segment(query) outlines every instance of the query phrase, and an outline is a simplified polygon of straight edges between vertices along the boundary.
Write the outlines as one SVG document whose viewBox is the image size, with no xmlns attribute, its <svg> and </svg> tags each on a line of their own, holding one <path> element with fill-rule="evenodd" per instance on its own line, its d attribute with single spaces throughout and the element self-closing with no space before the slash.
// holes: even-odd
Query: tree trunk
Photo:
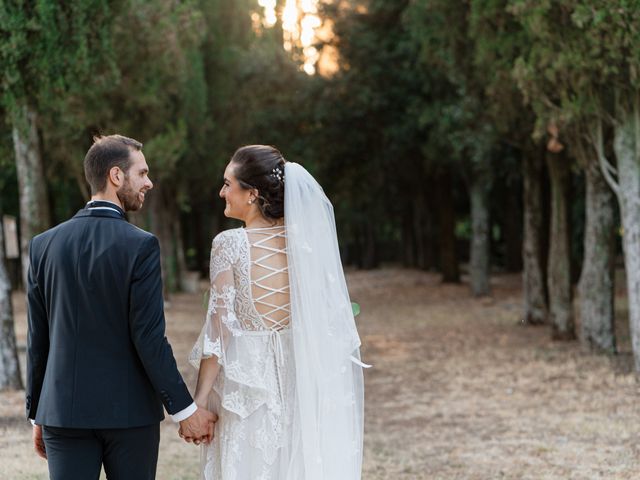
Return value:
<svg viewBox="0 0 640 480">
<path fill-rule="evenodd" d="M 594 155 L 588 155 L 579 147 L 576 151 L 585 169 L 586 188 L 584 246 L 584 259 L 579 284 L 579 312 L 581 323 L 581 341 L 584 345 L 609 353 L 616 353 L 616 341 L 614 325 L 614 280 L 613 273 L 615 246 L 615 201 L 614 196 L 600 170 L 598 158 Z"/>
<path fill-rule="evenodd" d="M 17 352 L 14 326 L 13 313 L 11 301 L 11 286 L 5 265 L 4 235 L 1 215 L 0 217 L 0 391 L 23 388 Z"/>
<path fill-rule="evenodd" d="M 366 270 L 372 269 L 377 267 L 377 253 L 375 233 L 374 227 L 372 223 L 367 223 L 364 227 L 364 233 L 362 255 L 362 268 Z"/>
<path fill-rule="evenodd" d="M 422 207 L 416 213 L 416 217 L 415 221 L 421 223 L 421 230 L 422 234 L 419 240 L 421 246 L 419 250 L 423 253 L 419 259 L 421 269 L 428 270 L 436 270 L 438 265 L 437 234 L 437 225 L 438 219 L 435 213 L 437 202 L 435 189 L 429 189 L 429 191 L 422 191 L 423 201 Z"/>
<path fill-rule="evenodd" d="M 460 281 L 459 269 L 456 251 L 455 224 L 455 210 L 453 202 L 451 173 L 446 169 L 440 176 L 436 182 L 436 190 L 439 221 L 439 236 L 440 266 L 442 273 L 442 281 L 456 283 Z"/>
<path fill-rule="evenodd" d="M 173 237 L 175 241 L 176 272 L 177 284 L 181 291 L 187 291 L 189 290 L 186 283 L 187 276 L 186 275 L 188 270 L 183 239 L 182 221 L 176 205 L 173 205 L 172 209 L 174 221 L 173 226 Z"/>
<path fill-rule="evenodd" d="M 430 218 L 427 213 L 429 211 L 423 191 L 418 191 L 413 196 L 412 203 L 405 208 L 406 214 L 403 216 L 402 223 L 403 262 L 405 266 L 423 269 L 429 269 L 432 265 L 432 258 L 430 248 L 429 234 L 431 229 Z"/>
<path fill-rule="evenodd" d="M 551 189 L 551 221 L 549 259 L 547 272 L 549 289 L 549 314 L 552 327 L 552 335 L 555 340 L 569 340 L 575 338 L 572 307 L 570 245 L 568 195 L 570 183 L 570 164 L 565 155 L 549 153 L 547 155 L 547 163 L 550 175 Z"/>
<path fill-rule="evenodd" d="M 28 246 L 32 237 L 48 228 L 50 224 L 50 215 L 46 184 L 37 128 L 37 113 L 31 108 L 25 105 L 14 118 L 12 132 L 16 163 L 18 183 L 20 195 L 20 238 L 23 286 L 27 286 L 27 274 L 29 266 Z"/>
<path fill-rule="evenodd" d="M 209 252 L 210 241 L 205 242 L 204 239 L 205 238 L 202 226 L 203 221 L 202 219 L 202 215 L 199 204 L 193 207 L 193 209 L 190 216 L 193 235 L 193 247 L 195 250 L 195 261 L 198 271 L 202 272 L 206 261 L 205 254 Z M 206 237 L 208 241 L 213 232 L 207 232 L 208 234 Z"/>
<path fill-rule="evenodd" d="M 150 194 L 151 231 L 157 236 L 160 245 L 162 277 L 163 283 L 163 291 L 165 299 L 169 299 L 169 293 L 176 290 L 175 263 L 175 259 L 172 232 L 172 220 L 169 210 L 166 206 L 164 197 L 165 191 L 159 180 Z"/>
<path fill-rule="evenodd" d="M 523 256 L 523 285 L 524 302 L 523 324 L 541 324 L 547 321 L 547 309 L 544 278 L 542 266 L 542 219 L 541 176 L 542 164 L 534 149 L 533 151 L 523 153 L 523 209 L 524 225 L 522 258 Z"/>
<path fill-rule="evenodd" d="M 404 267 L 412 268 L 416 266 L 417 262 L 416 260 L 417 240 L 416 232 L 414 231 L 413 218 L 413 212 L 416 208 L 412 205 L 407 205 L 402 216 L 402 245 L 403 255 L 402 255 Z"/>
<path fill-rule="evenodd" d="M 425 270 L 429 270 L 434 269 L 436 264 L 434 248 L 435 243 L 433 239 L 434 233 L 434 219 L 426 212 L 422 215 L 423 219 L 423 223 L 421 229 L 421 236 L 418 240 L 419 249 L 418 254 L 418 268 Z"/>
<path fill-rule="evenodd" d="M 636 103 L 632 112 L 619 112 L 614 132 L 614 148 L 617 160 L 619 185 L 617 193 L 623 229 L 623 242 L 629 311 L 630 330 L 635 369 L 640 373 L 640 204 L 640 106 Z"/>
<path fill-rule="evenodd" d="M 473 295 L 478 296 L 490 295 L 491 291 L 490 282 L 490 246 L 489 197 L 491 185 L 491 175 L 489 170 L 481 171 L 477 169 L 470 180 L 469 192 L 471 208 L 472 236 L 470 250 L 470 284 Z"/>
<path fill-rule="evenodd" d="M 523 257 L 522 253 L 523 249 L 523 233 L 522 216 L 523 214 L 521 205 L 522 195 L 517 185 L 508 185 L 506 190 L 505 221 L 503 230 L 504 234 L 505 250 L 505 267 L 508 272 L 521 272 L 523 265 Z"/>
<path fill-rule="evenodd" d="M 432 239 L 433 231 L 433 219 L 427 198 L 424 192 L 422 191 L 416 195 L 416 203 L 413 212 L 413 224 L 416 246 L 416 264 L 418 268 L 425 270 L 432 269 L 434 266 L 433 243 Z"/>
</svg>

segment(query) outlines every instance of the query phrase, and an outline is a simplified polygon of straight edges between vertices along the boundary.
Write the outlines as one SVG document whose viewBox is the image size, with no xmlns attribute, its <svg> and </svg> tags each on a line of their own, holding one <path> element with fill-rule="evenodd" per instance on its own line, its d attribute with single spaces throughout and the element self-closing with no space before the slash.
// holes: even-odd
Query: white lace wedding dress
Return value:
<svg viewBox="0 0 640 480">
<path fill-rule="evenodd" d="M 299 164 L 287 161 L 285 168 L 284 226 L 259 229 L 234 229 L 223 232 L 214 239 L 211 258 L 211 289 L 205 324 L 190 357 L 191 363 L 198 369 L 202 358 L 216 356 L 221 367 L 209 397 L 210 409 L 218 414 L 214 442 L 203 447 L 202 478 L 206 480 L 361 480 L 364 414 L 363 364 L 360 359 L 360 343 L 341 263 L 332 205 L 315 179 Z"/>
<path fill-rule="evenodd" d="M 210 399 L 210 408 L 220 416 L 215 428 L 215 440 L 209 445 L 203 447 L 202 478 L 206 480 L 278 480 L 285 477 L 292 453 L 291 429 L 295 396 L 295 376 L 290 325 L 289 288 L 285 227 L 258 229 L 235 229 L 222 232 L 213 241 L 210 269 L 211 286 L 206 321 L 199 338 L 190 356 L 191 363 L 198 369 L 201 359 L 216 355 L 221 366 Z"/>
</svg>

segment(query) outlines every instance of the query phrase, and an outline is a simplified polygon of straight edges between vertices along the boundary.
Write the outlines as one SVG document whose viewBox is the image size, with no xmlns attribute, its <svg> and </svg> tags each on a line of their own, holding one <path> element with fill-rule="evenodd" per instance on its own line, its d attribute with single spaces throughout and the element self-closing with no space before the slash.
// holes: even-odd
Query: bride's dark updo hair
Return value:
<svg viewBox="0 0 640 480">
<path fill-rule="evenodd" d="M 268 219 L 281 219 L 284 215 L 284 187 L 285 179 L 284 174 L 286 161 L 279 150 L 271 146 L 263 145 L 250 145 L 239 148 L 234 154 L 230 163 L 234 165 L 234 175 L 243 189 L 258 189 L 258 206 L 263 216 Z"/>
</svg>

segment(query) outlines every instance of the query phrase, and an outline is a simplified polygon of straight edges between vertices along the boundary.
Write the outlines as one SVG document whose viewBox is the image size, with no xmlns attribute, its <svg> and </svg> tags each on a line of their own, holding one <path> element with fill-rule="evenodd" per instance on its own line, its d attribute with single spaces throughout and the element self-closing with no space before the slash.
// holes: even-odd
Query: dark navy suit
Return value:
<svg viewBox="0 0 640 480">
<path fill-rule="evenodd" d="M 128 223 L 120 209 L 107 202 L 93 202 L 92 206 L 112 208 L 85 208 L 69 220 L 33 238 L 30 248 L 30 266 L 28 282 L 28 327 L 26 414 L 43 427 L 52 478 L 93 478 L 93 473 L 81 473 L 75 465 L 75 475 L 69 477 L 64 448 L 87 444 L 87 435 L 97 441 L 91 451 L 79 451 L 76 460 L 95 454 L 99 456 L 98 465 L 103 462 L 109 478 L 154 478 L 159 436 L 159 422 L 164 418 L 163 405 L 171 415 L 183 410 L 193 402 L 180 374 L 165 334 L 159 245 L 155 236 Z M 128 454 L 134 462 L 153 463 L 137 473 L 132 465 L 121 465 Z M 60 464 L 58 474 L 54 475 L 54 461 Z M 59 446 L 62 454 L 56 455 Z"/>
</svg>

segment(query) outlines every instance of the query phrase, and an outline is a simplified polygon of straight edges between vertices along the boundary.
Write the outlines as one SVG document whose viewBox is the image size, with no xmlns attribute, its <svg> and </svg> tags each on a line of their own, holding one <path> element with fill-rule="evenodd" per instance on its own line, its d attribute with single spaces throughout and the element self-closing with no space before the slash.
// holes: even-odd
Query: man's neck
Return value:
<svg viewBox="0 0 640 480">
<path fill-rule="evenodd" d="M 112 203 L 124 210 L 124 207 L 115 193 L 112 194 L 108 193 L 99 193 L 91 196 L 91 201 L 103 201 Z"/>
</svg>

